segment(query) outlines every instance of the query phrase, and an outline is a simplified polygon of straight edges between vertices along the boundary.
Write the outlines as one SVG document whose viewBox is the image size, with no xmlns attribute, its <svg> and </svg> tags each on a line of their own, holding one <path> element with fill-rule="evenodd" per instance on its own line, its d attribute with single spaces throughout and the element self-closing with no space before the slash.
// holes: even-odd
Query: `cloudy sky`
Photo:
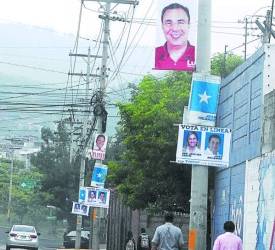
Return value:
<svg viewBox="0 0 275 250">
<path fill-rule="evenodd" d="M 80 0 L 24 0 L 26 1 L 18 0 L 9 1 L 3 0 L 0 3 L 0 22 L 13 22 L 26 24 L 54 30 L 63 33 L 69 33 L 76 34 L 80 5 Z M 266 14 L 267 7 L 271 5 L 271 0 L 212 0 L 212 52 L 223 51 L 225 43 L 229 45 L 230 49 L 242 44 L 244 40 L 244 24 L 238 23 L 238 21 L 243 21 L 246 15 L 250 20 L 252 15 L 258 15 L 262 16 Z M 135 11 L 134 18 L 136 21 L 133 25 L 131 35 L 135 34 L 135 29 L 144 34 L 144 39 L 139 40 L 139 45 L 146 46 L 152 46 L 155 42 L 154 34 L 155 26 L 153 23 L 156 19 L 156 15 L 155 6 L 159 0 L 141 0 Z M 99 30 L 100 26 L 97 16 L 100 11 L 100 3 L 87 1 L 85 3 L 86 8 L 83 9 L 83 13 L 81 27 L 81 36 L 91 38 L 96 38 Z M 128 7 L 120 5 L 114 8 L 118 15 L 132 17 L 132 13 L 128 11 Z M 112 34 L 114 40 L 118 39 L 118 35 L 124 24 L 116 22 L 112 24 Z M 249 29 L 249 40 L 254 40 L 259 32 Z M 147 24 L 139 28 L 141 20 Z M 249 24 L 249 28 L 255 27 L 255 25 Z M 253 43 L 253 48 L 259 44 Z"/>
</svg>

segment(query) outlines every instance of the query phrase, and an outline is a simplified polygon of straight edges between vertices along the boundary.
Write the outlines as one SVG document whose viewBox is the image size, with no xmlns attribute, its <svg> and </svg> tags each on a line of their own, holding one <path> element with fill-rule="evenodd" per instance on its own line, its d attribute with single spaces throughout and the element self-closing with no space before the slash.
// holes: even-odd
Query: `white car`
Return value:
<svg viewBox="0 0 275 250">
<path fill-rule="evenodd" d="M 39 235 L 41 234 L 37 232 L 34 226 L 22 225 L 13 225 L 10 231 L 7 231 L 8 235 L 6 243 L 6 250 L 10 250 L 12 248 L 22 248 L 29 249 L 38 250 L 39 246 L 38 234 Z"/>
</svg>

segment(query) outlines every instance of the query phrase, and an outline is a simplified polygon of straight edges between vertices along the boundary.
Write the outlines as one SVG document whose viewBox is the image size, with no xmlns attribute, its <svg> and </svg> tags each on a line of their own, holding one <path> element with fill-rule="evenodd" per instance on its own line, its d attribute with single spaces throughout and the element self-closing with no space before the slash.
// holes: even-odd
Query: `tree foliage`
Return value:
<svg viewBox="0 0 275 250">
<path fill-rule="evenodd" d="M 225 77 L 229 75 L 235 68 L 244 62 L 244 60 L 239 56 L 232 53 L 228 53 L 226 56 L 222 53 L 218 53 L 216 54 L 215 54 L 211 61 L 211 73 L 215 75 L 218 75 L 224 78 Z"/>
<path fill-rule="evenodd" d="M 41 198 L 45 205 L 51 205 L 59 208 L 59 216 L 69 218 L 72 204 L 72 201 L 76 201 L 78 196 L 79 170 L 80 163 L 70 164 L 70 138 L 65 126 L 61 121 L 58 125 L 56 133 L 47 128 L 42 128 L 41 133 L 41 137 L 44 142 L 39 153 L 31 159 L 32 164 L 38 168 L 43 173 L 43 177 L 41 181 L 41 191 L 46 192 L 47 196 Z"/>
<path fill-rule="evenodd" d="M 128 103 L 120 103 L 119 107 L 121 118 L 117 144 L 120 144 L 121 150 L 117 151 L 114 158 L 116 161 L 109 162 L 110 171 L 108 180 L 111 185 L 116 186 L 123 195 L 129 205 L 134 208 L 157 207 L 163 209 L 185 209 L 189 199 L 190 189 L 190 169 L 170 162 L 175 160 L 176 145 L 178 128 L 172 124 L 182 123 L 182 112 L 185 104 L 187 106 L 191 79 L 191 75 L 184 73 L 171 73 L 161 80 L 149 75 L 145 77 L 136 89 L 133 89 L 131 101 Z"/>
<path fill-rule="evenodd" d="M 118 189 L 123 196 L 127 204 L 134 208 L 150 208 L 163 210 L 167 209 L 180 210 L 187 212 L 190 198 L 190 166 L 178 165 L 170 162 L 175 159 L 178 129 L 172 124 L 182 123 L 182 115 L 184 106 L 188 104 L 191 79 L 191 75 L 183 72 L 175 72 L 167 74 L 163 79 L 158 79 L 150 75 L 144 77 L 138 86 L 131 86 L 132 89 L 131 98 L 128 103 L 119 103 L 119 109 L 121 118 L 115 140 L 108 150 L 109 164 L 108 184 L 113 187 Z M 211 73 L 213 74 L 225 76 L 232 72 L 235 68 L 243 62 L 242 58 L 233 54 L 228 54 L 224 64 L 224 57 L 222 53 L 218 53 L 212 58 Z"/>
<path fill-rule="evenodd" d="M 32 212 L 34 208 L 39 208 L 40 204 L 40 198 L 42 194 L 40 191 L 40 181 L 42 178 L 42 176 L 37 169 L 33 168 L 30 170 L 24 168 L 22 162 L 14 160 L 13 163 L 12 179 L 11 200 L 11 212 L 14 218 L 14 215 L 18 216 L 20 222 L 22 223 L 24 217 Z M 0 199 L 3 209 L 7 211 L 8 205 L 9 193 L 10 189 L 11 171 L 10 171 L 12 162 L 9 160 L 2 160 L 0 163 L 0 168 L 1 172 L 0 177 Z"/>
</svg>

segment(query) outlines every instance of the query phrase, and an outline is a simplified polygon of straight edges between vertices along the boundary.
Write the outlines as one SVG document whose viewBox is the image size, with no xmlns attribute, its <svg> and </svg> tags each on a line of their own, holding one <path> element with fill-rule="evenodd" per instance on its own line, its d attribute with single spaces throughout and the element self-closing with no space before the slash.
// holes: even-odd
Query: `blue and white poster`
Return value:
<svg viewBox="0 0 275 250">
<path fill-rule="evenodd" d="M 104 185 L 107 175 L 108 167 L 105 165 L 95 165 L 94 168 L 91 181 L 91 186 L 100 187 L 104 187 Z"/>
<path fill-rule="evenodd" d="M 192 80 L 191 92 L 190 96 L 188 109 L 189 113 L 189 119 L 190 123 L 194 124 L 198 124 L 208 126 L 215 126 L 219 95 L 220 85 L 220 77 L 216 76 L 208 75 L 204 74 L 194 73 Z"/>
<path fill-rule="evenodd" d="M 187 125 L 183 124 L 179 126 L 178 143 L 177 147 L 176 160 L 177 163 L 194 164 L 209 166 L 224 167 L 228 167 L 229 163 L 229 156 L 231 136 L 231 129 L 225 128 L 219 128 L 206 126 L 196 125 Z"/>
<path fill-rule="evenodd" d="M 79 192 L 79 202 L 84 202 L 86 199 L 86 188 L 84 187 L 80 187 Z"/>
</svg>

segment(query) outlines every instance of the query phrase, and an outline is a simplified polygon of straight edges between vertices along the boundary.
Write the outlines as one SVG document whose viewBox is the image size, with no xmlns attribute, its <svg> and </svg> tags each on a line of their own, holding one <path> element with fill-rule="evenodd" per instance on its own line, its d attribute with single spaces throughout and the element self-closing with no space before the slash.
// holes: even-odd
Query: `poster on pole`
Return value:
<svg viewBox="0 0 275 250">
<path fill-rule="evenodd" d="M 189 125 L 183 124 L 179 126 L 178 141 L 177 147 L 176 158 L 176 163 L 195 164 L 200 165 L 220 167 L 229 167 L 229 158 L 231 135 L 231 129 L 225 128 L 210 127 L 206 126 L 196 125 Z"/>
<path fill-rule="evenodd" d="M 155 54 L 155 65 L 154 69 L 159 70 L 169 70 L 190 71 L 194 71 L 195 67 L 197 39 L 198 6 L 198 0 L 159 0 L 157 3 L 157 32 Z"/>
<path fill-rule="evenodd" d="M 109 206 L 110 195 L 110 191 L 108 189 L 92 187 L 87 187 L 87 198 L 85 202 L 86 205 L 94 207 L 108 208 Z"/>
<path fill-rule="evenodd" d="M 88 216 L 89 214 L 89 206 L 88 206 L 85 204 L 84 204 L 77 202 L 73 202 L 72 211 L 73 214 Z"/>
<path fill-rule="evenodd" d="M 86 192 L 87 194 L 86 189 L 85 187 L 80 187 L 79 192 L 79 199 L 78 200 L 81 204 L 81 202 L 85 202 L 86 198 Z"/>
<path fill-rule="evenodd" d="M 93 148 L 90 152 L 92 158 L 96 160 L 104 160 L 105 158 L 107 142 L 108 138 L 107 135 L 103 134 L 96 134 L 94 142 Z"/>
<path fill-rule="evenodd" d="M 221 80 L 220 77 L 206 74 L 194 73 L 192 79 L 191 92 L 189 100 L 188 111 L 189 117 L 188 119 L 194 124 L 198 124 L 208 126 L 215 126 L 219 95 L 220 85 Z"/>
<path fill-rule="evenodd" d="M 104 187 L 104 185 L 107 175 L 108 167 L 105 165 L 98 164 L 96 163 L 94 167 L 92 175 L 91 182 L 90 186 L 100 187 Z"/>
</svg>

